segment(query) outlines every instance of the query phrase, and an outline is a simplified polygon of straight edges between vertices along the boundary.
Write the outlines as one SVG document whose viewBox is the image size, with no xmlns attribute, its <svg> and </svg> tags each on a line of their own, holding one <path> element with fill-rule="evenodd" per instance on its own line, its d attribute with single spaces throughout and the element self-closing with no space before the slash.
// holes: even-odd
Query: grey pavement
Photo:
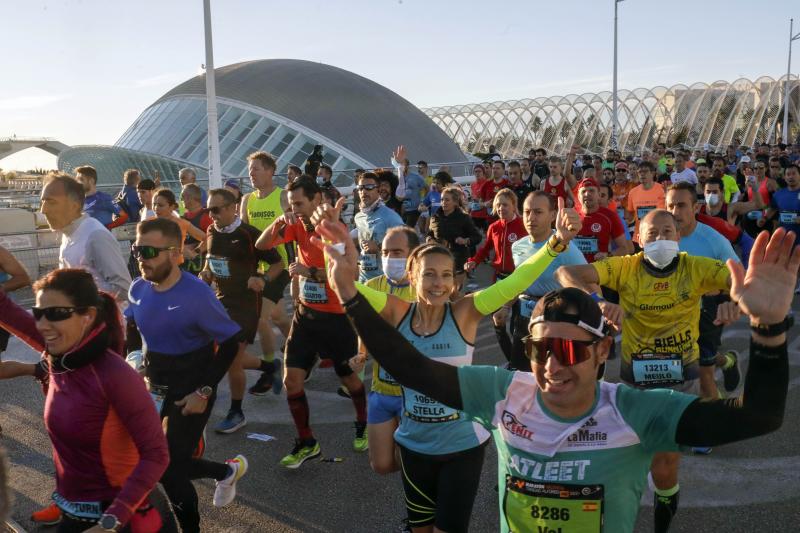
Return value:
<svg viewBox="0 0 800 533">
<path fill-rule="evenodd" d="M 367 455 L 352 452 L 354 410 L 350 401 L 336 395 L 337 378 L 331 369 L 317 369 L 307 386 L 311 412 L 311 422 L 325 457 L 341 457 L 343 462 L 331 463 L 313 461 L 292 472 L 277 465 L 281 457 L 290 451 L 295 433 L 284 395 L 247 396 L 243 405 L 250 424 L 234 435 L 215 435 L 210 429 L 206 457 L 220 461 L 242 452 L 250 461 L 250 472 L 239 482 L 237 500 L 227 508 L 217 509 L 211 505 L 214 484 L 208 481 L 195 482 L 200 497 L 203 531 L 216 532 L 264 531 L 277 532 L 396 532 L 404 515 L 401 481 L 398 475 L 380 476 L 370 471 Z M 800 531 L 800 340 L 795 329 L 790 338 L 790 389 L 785 424 L 777 433 L 745 442 L 715 448 L 710 456 L 684 455 L 680 473 L 681 489 L 680 509 L 671 529 L 677 532 L 716 531 Z M 28 529 L 35 529 L 28 517 L 32 511 L 46 505 L 54 486 L 50 445 L 42 421 L 43 397 L 36 383 L 28 378 L 0 382 L 0 406 L 1 444 L 6 448 L 10 465 L 10 480 L 15 498 L 13 518 Z M 471 532 L 498 531 L 497 472 L 495 447 L 489 445 L 482 479 L 472 516 Z M 475 354 L 477 364 L 503 364 L 489 319 L 485 319 L 479 328 Z M 748 327 L 744 320 L 725 329 L 725 347 L 740 350 L 744 371 L 747 366 Z M 644 493 L 636 531 L 652 532 L 652 493 Z M 32 361 L 38 357 L 14 338 L 3 358 Z M 223 385 L 209 425 L 219 422 L 228 408 L 227 387 Z M 246 438 L 248 432 L 272 435 L 277 440 L 264 442 Z M 613 382 L 619 371 L 618 359 L 610 362 L 607 374 Z M 489 277 L 485 264 L 477 277 L 483 285 Z M 258 377 L 252 372 L 249 377 L 250 384 Z"/>
</svg>

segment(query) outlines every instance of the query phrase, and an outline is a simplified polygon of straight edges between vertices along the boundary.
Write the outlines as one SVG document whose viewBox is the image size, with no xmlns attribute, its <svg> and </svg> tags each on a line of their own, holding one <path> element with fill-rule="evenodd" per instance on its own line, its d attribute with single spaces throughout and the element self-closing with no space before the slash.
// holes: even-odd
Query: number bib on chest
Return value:
<svg viewBox="0 0 800 533">
<path fill-rule="evenodd" d="M 635 384 L 641 386 L 650 387 L 658 385 L 672 385 L 684 383 L 682 355 L 678 354 L 645 354 L 632 354 L 632 367 Z"/>
<path fill-rule="evenodd" d="M 229 259 L 213 256 L 208 256 L 207 259 L 211 272 L 218 278 L 228 278 L 231 276 L 230 272 Z"/>
<path fill-rule="evenodd" d="M 637 208 L 637 217 L 640 221 L 641 220 L 651 211 L 655 209 L 655 206 L 643 206 Z"/>
<path fill-rule="evenodd" d="M 779 219 L 781 224 L 794 224 L 797 216 L 797 212 L 793 211 L 780 211 L 779 215 Z"/>
<path fill-rule="evenodd" d="M 374 271 L 378 269 L 378 261 L 377 254 L 361 254 L 360 259 L 360 264 L 363 271 Z"/>
<path fill-rule="evenodd" d="M 378 372 L 378 377 L 380 381 L 388 385 L 400 385 L 381 365 Z"/>
<path fill-rule="evenodd" d="M 459 411 L 444 405 L 418 392 L 408 389 L 403 390 L 405 416 L 416 422 L 425 423 L 440 423 L 458 420 L 460 417 Z"/>
<path fill-rule="evenodd" d="M 759 210 L 755 210 L 747 213 L 746 215 L 748 219 L 757 221 L 763 217 L 763 212 Z"/>
<path fill-rule="evenodd" d="M 299 284 L 302 299 L 306 302 L 323 304 L 328 302 L 328 297 L 326 288 L 324 283 L 315 282 L 301 276 Z"/>
<path fill-rule="evenodd" d="M 580 485 L 534 482 L 506 475 L 506 492 L 503 505 L 506 520 L 510 531 L 516 533 L 526 532 L 569 533 L 600 533 L 603 529 L 603 509 L 604 489 L 603 485 Z"/>
<path fill-rule="evenodd" d="M 75 502 L 67 500 L 57 492 L 53 492 L 52 497 L 53 502 L 63 511 L 67 514 L 73 517 L 84 520 L 91 521 L 99 520 L 103 513 L 101 502 L 97 501 Z"/>
<path fill-rule="evenodd" d="M 581 253 L 586 254 L 591 254 L 598 253 L 598 241 L 597 237 L 591 236 L 592 237 L 584 236 L 578 236 L 574 238 L 575 244 Z"/>
<path fill-rule="evenodd" d="M 481 205 L 479 201 L 472 200 L 474 201 L 470 201 L 469 206 L 470 211 L 478 211 L 481 209 Z"/>
<path fill-rule="evenodd" d="M 538 300 L 529 297 L 521 296 L 518 298 L 520 306 L 520 316 L 526 319 L 530 319 L 533 310 Z"/>
</svg>

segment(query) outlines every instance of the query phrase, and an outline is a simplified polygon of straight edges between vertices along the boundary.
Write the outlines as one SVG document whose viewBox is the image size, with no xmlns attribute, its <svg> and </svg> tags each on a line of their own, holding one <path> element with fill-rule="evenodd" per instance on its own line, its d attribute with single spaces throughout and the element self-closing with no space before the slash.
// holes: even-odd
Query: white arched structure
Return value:
<svg viewBox="0 0 800 533">
<path fill-rule="evenodd" d="M 18 138 L 14 136 L 4 138 L 0 137 L 0 160 L 1 160 L 20 151 L 33 147 L 41 149 L 53 155 L 58 155 L 63 151 L 70 147 L 52 138 Z"/>
<path fill-rule="evenodd" d="M 748 147 L 760 142 L 777 142 L 782 126 L 785 76 L 777 80 L 764 76 L 754 81 L 740 79 L 733 82 L 719 81 L 710 84 L 702 83 L 618 91 L 619 107 L 619 148 L 626 151 L 637 151 L 650 148 L 656 142 L 697 147 L 708 144 L 714 147 L 728 145 L 735 138 Z M 430 108 L 422 110 L 467 153 L 485 152 L 490 144 L 509 158 L 527 154 L 528 149 L 542 147 L 550 152 L 562 153 L 575 143 L 598 153 L 610 148 L 612 115 L 610 91 L 595 93 Z M 800 82 L 793 76 L 789 96 L 790 124 L 797 124 L 800 119 Z"/>
</svg>

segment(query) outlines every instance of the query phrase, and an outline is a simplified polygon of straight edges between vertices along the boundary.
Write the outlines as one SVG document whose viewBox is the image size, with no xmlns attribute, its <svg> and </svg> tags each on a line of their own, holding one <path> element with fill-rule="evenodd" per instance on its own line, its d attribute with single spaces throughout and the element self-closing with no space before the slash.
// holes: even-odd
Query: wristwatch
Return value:
<svg viewBox="0 0 800 533">
<path fill-rule="evenodd" d="M 309 277 L 312 279 L 317 280 L 318 268 L 313 266 L 312 266 L 310 267 L 309 268 Z"/>
<path fill-rule="evenodd" d="M 213 388 L 210 386 L 206 385 L 199 388 L 195 391 L 198 396 L 205 400 L 208 400 L 213 393 Z"/>
<path fill-rule="evenodd" d="M 547 245 L 553 252 L 557 253 L 561 253 L 566 250 L 568 245 L 561 242 L 561 240 L 554 234 L 547 240 Z"/>
<path fill-rule="evenodd" d="M 787 332 L 794 324 L 794 314 L 790 314 L 785 317 L 783 321 L 773 324 L 755 324 L 751 322 L 750 327 L 753 332 L 763 337 L 775 337 Z"/>
<path fill-rule="evenodd" d="M 98 522 L 100 528 L 106 531 L 117 532 L 120 527 L 120 523 L 119 519 L 115 516 L 111 514 L 106 513 L 101 516 Z"/>
</svg>

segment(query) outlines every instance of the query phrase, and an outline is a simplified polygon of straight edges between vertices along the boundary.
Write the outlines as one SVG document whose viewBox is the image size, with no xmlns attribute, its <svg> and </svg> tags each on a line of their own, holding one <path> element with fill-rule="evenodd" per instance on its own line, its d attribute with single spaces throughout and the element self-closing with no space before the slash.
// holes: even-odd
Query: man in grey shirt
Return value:
<svg viewBox="0 0 800 533">
<path fill-rule="evenodd" d="M 84 193 L 82 185 L 69 175 L 62 173 L 51 173 L 45 179 L 45 184 L 41 193 L 41 210 L 51 229 L 62 233 L 59 255 L 59 268 L 82 268 L 91 273 L 99 289 L 114 295 L 119 302 L 126 302 L 131 279 L 118 242 L 111 232 L 95 219 L 83 213 Z"/>
</svg>

